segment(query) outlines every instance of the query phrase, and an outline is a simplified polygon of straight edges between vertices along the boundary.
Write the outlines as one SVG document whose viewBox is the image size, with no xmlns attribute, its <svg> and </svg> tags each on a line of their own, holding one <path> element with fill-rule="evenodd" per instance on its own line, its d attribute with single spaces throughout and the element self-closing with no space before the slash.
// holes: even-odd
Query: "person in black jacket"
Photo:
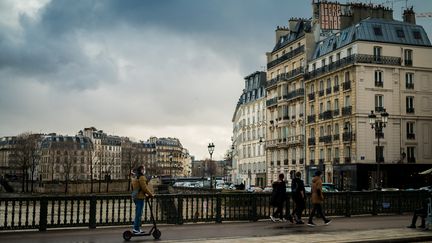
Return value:
<svg viewBox="0 0 432 243">
<path fill-rule="evenodd" d="M 271 205 L 276 208 L 276 210 L 270 217 L 273 222 L 280 221 L 284 221 L 283 216 L 283 206 L 286 199 L 286 185 L 284 179 L 284 174 L 280 173 L 278 178 L 279 178 L 277 181 L 273 182 L 272 186 L 273 190 L 272 189 Z"/>
<path fill-rule="evenodd" d="M 304 223 L 301 218 L 303 210 L 305 209 L 305 204 L 306 194 L 303 181 L 301 178 L 301 172 L 295 172 L 295 177 L 292 181 L 291 185 L 292 195 L 293 200 L 295 205 L 294 206 L 293 214 L 292 215 L 297 224 L 304 224 Z"/>
<path fill-rule="evenodd" d="M 424 199 L 422 202 L 422 207 L 414 210 L 414 212 L 411 225 L 407 226 L 409 228 L 416 228 L 416 222 L 418 217 L 420 216 L 421 218 L 421 226 L 420 224 L 419 228 L 425 228 L 425 220 L 427 216 L 427 211 L 429 199 Z"/>
</svg>

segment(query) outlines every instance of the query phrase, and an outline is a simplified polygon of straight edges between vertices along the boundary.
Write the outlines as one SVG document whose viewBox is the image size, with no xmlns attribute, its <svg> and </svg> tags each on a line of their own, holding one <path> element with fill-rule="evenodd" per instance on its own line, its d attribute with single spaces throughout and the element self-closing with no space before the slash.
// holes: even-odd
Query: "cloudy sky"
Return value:
<svg viewBox="0 0 432 243">
<path fill-rule="evenodd" d="M 27 131 L 47 133 L 54 132 L 65 135 L 74 135 L 83 128 L 93 126 L 110 134 L 130 137 L 136 140 L 147 140 L 150 136 L 179 138 L 185 148 L 198 159 L 208 157 L 207 145 L 210 141 L 216 145 L 214 159 L 221 159 L 231 143 L 232 129 L 231 119 L 237 102 L 244 86 L 244 77 L 258 70 L 263 70 L 265 63 L 265 53 L 273 48 L 275 39 L 274 32 L 276 26 L 286 26 L 290 17 L 311 17 L 310 0 L 104 0 L 21 0 L 0 0 L 0 136 L 16 135 Z M 432 12 L 432 1 L 409 0 L 421 12 Z M 418 19 L 418 24 L 424 25 L 431 36 L 431 19 Z M 404 3 L 397 2 L 394 6 L 395 14 L 399 14 Z"/>
</svg>

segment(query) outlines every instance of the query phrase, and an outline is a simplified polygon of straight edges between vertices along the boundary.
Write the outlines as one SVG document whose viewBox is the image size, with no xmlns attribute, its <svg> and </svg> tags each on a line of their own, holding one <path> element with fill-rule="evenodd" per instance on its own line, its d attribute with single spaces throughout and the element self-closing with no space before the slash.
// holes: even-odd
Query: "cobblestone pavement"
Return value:
<svg viewBox="0 0 432 243">
<path fill-rule="evenodd" d="M 315 220 L 317 227 L 311 227 L 304 225 L 297 225 L 286 222 L 273 223 L 269 220 L 262 220 L 258 222 L 225 222 L 221 224 L 210 223 L 175 225 L 159 225 L 162 235 L 160 242 L 230 242 L 234 243 L 241 242 L 415 242 L 432 242 L 432 232 L 418 229 L 410 229 L 406 228 L 411 219 L 411 215 L 393 215 L 391 216 L 373 216 L 339 217 L 333 218 L 332 224 L 325 226 L 321 220 Z M 106 227 L 92 230 L 86 229 L 58 229 L 41 232 L 30 231 L 0 232 L 0 242 L 30 242 L 34 243 L 51 242 L 107 243 L 114 242 L 123 242 L 122 233 L 131 227 Z M 145 242 L 154 241 L 152 236 L 131 238 L 131 242 Z M 148 230 L 151 226 L 145 225 L 143 229 Z"/>
</svg>

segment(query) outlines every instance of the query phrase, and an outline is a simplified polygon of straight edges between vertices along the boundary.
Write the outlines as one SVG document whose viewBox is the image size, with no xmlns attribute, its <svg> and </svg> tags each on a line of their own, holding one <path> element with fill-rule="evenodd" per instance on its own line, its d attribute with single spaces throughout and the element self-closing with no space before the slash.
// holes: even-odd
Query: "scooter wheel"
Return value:
<svg viewBox="0 0 432 243">
<path fill-rule="evenodd" d="M 124 232 L 123 235 L 124 240 L 128 241 L 132 238 L 132 234 L 133 235 L 131 231 L 128 230 Z"/>
<path fill-rule="evenodd" d="M 157 229 L 155 229 L 152 234 L 153 238 L 154 236 L 154 239 L 158 240 L 156 239 L 160 239 L 161 235 L 161 231 Z"/>
</svg>

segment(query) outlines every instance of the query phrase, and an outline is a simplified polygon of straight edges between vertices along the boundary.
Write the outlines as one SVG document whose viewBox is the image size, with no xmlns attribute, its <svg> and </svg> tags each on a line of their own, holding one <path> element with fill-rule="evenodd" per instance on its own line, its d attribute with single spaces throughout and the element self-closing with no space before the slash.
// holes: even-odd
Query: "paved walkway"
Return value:
<svg viewBox="0 0 432 243">
<path fill-rule="evenodd" d="M 161 242 L 230 242 L 234 243 L 245 242 L 357 242 L 432 242 L 432 231 L 423 231 L 419 229 L 410 229 L 406 228 L 411 219 L 411 215 L 400 215 L 396 216 L 360 216 L 348 218 L 343 217 L 333 218 L 332 224 L 325 226 L 320 220 L 316 220 L 317 226 L 311 227 L 282 222 L 273 223 L 269 220 L 264 220 L 257 222 L 225 222 L 221 224 L 210 223 L 206 224 L 162 225 L 158 226 L 162 233 Z M 123 231 L 131 227 L 110 227 L 91 230 L 87 229 L 58 229 L 45 232 L 0 232 L 0 242 L 30 242 L 34 243 L 51 242 L 109 243 L 114 242 L 123 242 L 122 235 Z M 154 239 L 150 237 L 133 237 L 130 242 L 148 242 Z M 143 229 L 150 229 L 146 224 Z"/>
</svg>

